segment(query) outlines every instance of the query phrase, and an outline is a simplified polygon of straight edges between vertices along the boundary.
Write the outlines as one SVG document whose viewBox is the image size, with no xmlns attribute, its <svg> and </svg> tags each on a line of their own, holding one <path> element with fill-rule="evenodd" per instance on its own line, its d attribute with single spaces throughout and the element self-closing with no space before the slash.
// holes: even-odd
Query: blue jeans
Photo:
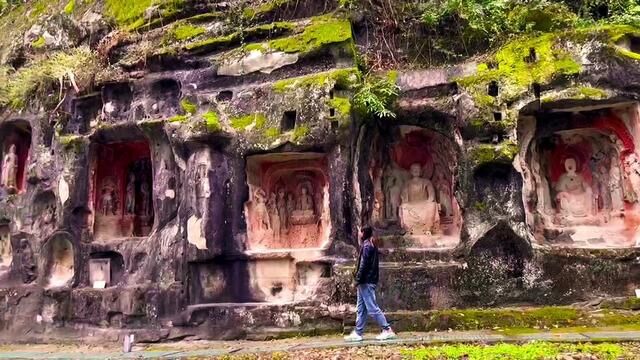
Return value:
<svg viewBox="0 0 640 360">
<path fill-rule="evenodd" d="M 358 335 L 362 335 L 367 321 L 367 314 L 373 317 L 383 330 L 391 329 L 384 315 L 376 303 L 375 291 L 376 285 L 374 284 L 358 284 L 357 287 L 356 321 L 356 326 L 355 330 Z"/>
</svg>

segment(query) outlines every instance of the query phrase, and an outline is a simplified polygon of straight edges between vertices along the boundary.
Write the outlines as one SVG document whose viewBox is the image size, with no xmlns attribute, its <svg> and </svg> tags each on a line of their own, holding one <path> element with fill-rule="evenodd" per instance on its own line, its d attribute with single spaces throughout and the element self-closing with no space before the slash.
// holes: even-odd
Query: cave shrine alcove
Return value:
<svg viewBox="0 0 640 360">
<path fill-rule="evenodd" d="M 50 288 L 68 286 L 72 283 L 75 273 L 75 251 L 71 235 L 67 233 L 62 232 L 52 235 L 44 245 L 42 253 L 42 261 L 44 261 L 44 272 L 45 286 Z"/>
<path fill-rule="evenodd" d="M 102 101 L 103 105 L 102 110 L 105 119 L 113 122 L 128 119 L 131 112 L 131 104 L 133 100 L 133 92 L 129 83 L 110 83 L 102 87 Z"/>
<path fill-rule="evenodd" d="M 29 156 L 31 143 L 31 127 L 27 121 L 19 120 L 3 123 L 0 127 L 0 148 L 2 160 L 0 178 L 0 185 L 5 192 L 10 193 L 18 193 L 24 191 L 26 182 L 25 172 Z"/>
<path fill-rule="evenodd" d="M 107 241 L 117 239 L 148 236 L 151 231 L 154 221 L 153 198 L 153 175 L 149 144 L 146 140 L 102 144 L 96 144 L 94 153 L 93 166 L 92 201 L 94 217 L 94 236 L 97 241 Z"/>
<path fill-rule="evenodd" d="M 179 82 L 173 79 L 161 79 L 154 82 L 151 86 L 149 97 L 149 103 L 146 110 L 148 115 L 159 117 L 170 117 L 179 113 L 180 105 L 181 88 Z"/>
<path fill-rule="evenodd" d="M 92 121 L 96 120 L 100 114 L 103 107 L 102 98 L 98 92 L 80 97 L 74 98 L 71 105 L 72 111 L 71 115 L 64 127 L 65 134 L 86 134 L 89 130 Z"/>
<path fill-rule="evenodd" d="M 330 227 L 329 194 L 329 186 L 326 157 L 319 153 L 298 153 L 291 152 L 247 156 L 247 180 L 249 188 L 249 200 L 245 205 L 245 216 L 247 220 L 247 250 L 255 250 L 323 248 L 329 240 Z"/>
<path fill-rule="evenodd" d="M 391 131 L 378 134 L 374 137 L 369 158 L 369 174 L 373 182 L 373 202 L 371 222 L 382 234 L 392 235 L 403 234 L 413 248 L 454 248 L 460 241 L 461 216 L 459 206 L 453 190 L 455 181 L 454 176 L 457 159 L 452 140 L 435 131 L 414 126 L 407 126 L 392 127 Z M 384 247 L 390 246 L 383 239 Z"/>
<path fill-rule="evenodd" d="M 526 205 L 527 222 L 532 229 L 537 242 L 558 246 L 594 248 L 613 248 L 637 246 L 640 241 L 638 233 L 640 221 L 640 169 L 639 152 L 640 130 L 638 106 L 633 105 L 595 109 L 549 112 L 538 114 L 535 119 L 530 117 L 520 123 L 520 133 L 535 131 L 527 148 L 525 167 L 524 201 Z"/>
</svg>

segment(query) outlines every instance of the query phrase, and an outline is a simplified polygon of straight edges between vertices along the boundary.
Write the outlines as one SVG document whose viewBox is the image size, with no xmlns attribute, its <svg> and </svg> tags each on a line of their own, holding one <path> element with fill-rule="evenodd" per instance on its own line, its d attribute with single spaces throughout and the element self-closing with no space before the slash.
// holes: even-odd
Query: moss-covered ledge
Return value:
<svg viewBox="0 0 640 360">
<path fill-rule="evenodd" d="M 482 143 L 472 146 L 468 151 L 468 159 L 473 168 L 489 163 L 495 162 L 504 163 L 511 163 L 519 151 L 518 145 L 513 141 L 508 139 L 496 144 L 486 144 Z"/>
</svg>

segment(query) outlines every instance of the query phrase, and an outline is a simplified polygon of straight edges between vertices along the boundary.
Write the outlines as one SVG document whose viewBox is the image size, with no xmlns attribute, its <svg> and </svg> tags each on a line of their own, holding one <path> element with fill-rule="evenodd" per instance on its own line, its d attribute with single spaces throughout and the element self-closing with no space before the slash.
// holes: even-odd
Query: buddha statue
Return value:
<svg viewBox="0 0 640 360">
<path fill-rule="evenodd" d="M 16 145 L 12 144 L 9 148 L 8 152 L 5 156 L 3 160 L 2 166 L 1 181 L 4 186 L 9 193 L 15 192 L 17 180 L 18 158 L 17 154 Z"/>
<path fill-rule="evenodd" d="M 405 184 L 402 190 L 401 197 L 401 203 L 399 212 L 401 223 L 407 230 L 416 235 L 430 235 L 436 230 L 439 223 L 438 205 L 436 201 L 435 193 L 433 185 L 429 180 L 422 177 L 422 165 L 415 163 L 410 166 L 410 173 L 411 177 Z"/>
<path fill-rule="evenodd" d="M 564 163 L 566 172 L 562 174 L 555 185 L 557 203 L 560 214 L 570 217 L 587 217 L 592 215 L 593 207 L 593 194 L 591 188 L 582 175 L 576 172 L 577 167 L 575 158 L 567 158 Z"/>
<path fill-rule="evenodd" d="M 295 225 L 301 225 L 310 224 L 315 222 L 315 216 L 313 195 L 310 193 L 308 184 L 302 184 L 299 188 L 299 193 L 295 205 L 295 209 L 292 213 L 291 218 L 291 223 Z"/>
</svg>

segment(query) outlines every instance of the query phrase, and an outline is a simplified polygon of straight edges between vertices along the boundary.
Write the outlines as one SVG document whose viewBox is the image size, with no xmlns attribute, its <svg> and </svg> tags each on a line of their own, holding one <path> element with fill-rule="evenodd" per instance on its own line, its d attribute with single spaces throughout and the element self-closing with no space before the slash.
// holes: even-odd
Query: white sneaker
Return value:
<svg viewBox="0 0 640 360">
<path fill-rule="evenodd" d="M 344 337 L 344 340 L 348 342 L 356 342 L 363 341 L 363 337 L 360 335 L 359 335 L 354 331 L 353 330 L 350 334 L 350 335 Z"/>
<path fill-rule="evenodd" d="M 376 337 L 377 340 L 387 340 L 396 338 L 397 336 L 392 329 L 387 329 L 389 330 L 382 330 L 382 332 L 377 336 Z"/>
</svg>

